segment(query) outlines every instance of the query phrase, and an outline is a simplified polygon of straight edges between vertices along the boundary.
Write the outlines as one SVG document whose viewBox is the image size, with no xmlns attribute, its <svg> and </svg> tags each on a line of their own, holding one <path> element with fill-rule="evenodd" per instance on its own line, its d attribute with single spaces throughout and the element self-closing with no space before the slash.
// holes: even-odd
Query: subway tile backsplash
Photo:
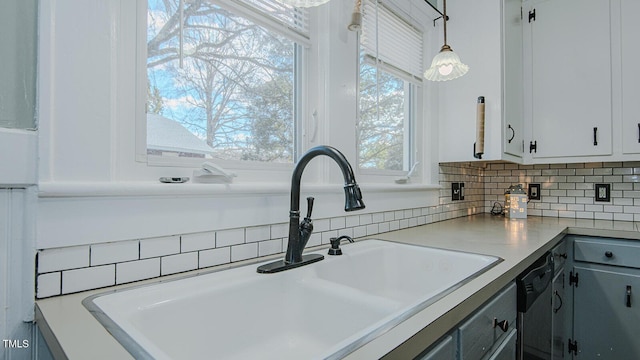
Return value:
<svg viewBox="0 0 640 360">
<path fill-rule="evenodd" d="M 68 270 L 62 272 L 62 284 L 61 289 L 62 293 L 72 293 L 97 288 L 105 287 L 115 285 L 115 264 L 111 264 Z"/>
<path fill-rule="evenodd" d="M 164 237 L 140 240 L 139 245 L 140 257 L 141 259 L 146 258 L 157 257 L 165 255 L 169 255 L 173 254 L 180 253 L 180 236 L 168 236 Z"/>
<path fill-rule="evenodd" d="M 87 245 L 83 246 L 77 246 L 62 248 L 52 249 L 39 253 L 38 262 L 38 270 L 44 273 L 53 271 L 57 271 L 76 268 L 88 267 L 90 260 L 90 247 Z"/>
<path fill-rule="evenodd" d="M 504 202 L 504 190 L 511 185 L 520 183 L 526 189 L 530 183 L 541 183 L 540 200 L 531 200 L 528 205 L 528 215 L 603 220 L 640 221 L 640 162 L 600 162 L 590 163 L 539 165 L 522 165 L 502 163 L 490 163 L 484 171 L 485 195 L 485 211 L 490 211 L 496 202 Z M 595 184 L 610 184 L 611 190 L 609 202 L 595 201 Z"/>
<path fill-rule="evenodd" d="M 54 272 L 43 274 L 38 276 L 38 283 L 36 295 L 37 298 L 44 298 L 61 294 L 61 272 Z"/>
<path fill-rule="evenodd" d="M 116 264 L 116 284 L 122 284 L 147 279 L 160 276 L 160 258 L 150 258 L 141 260 L 124 262 Z"/>
<path fill-rule="evenodd" d="M 95 245 L 91 246 L 90 259 L 90 265 L 94 266 L 107 264 L 124 262 L 138 259 L 138 253 L 139 245 L 137 241 L 122 241 L 120 242 L 115 242 Z"/>
<path fill-rule="evenodd" d="M 158 238 L 140 239 L 71 247 L 39 250 L 37 270 L 37 298 L 43 298 L 134 282 L 197 269 L 201 269 L 284 252 L 287 245 L 288 223 L 278 223 L 244 228 L 224 229 L 204 233 L 172 234 Z M 484 196 L 483 169 L 466 164 L 443 164 L 440 168 L 440 183 L 443 187 L 438 205 L 434 206 L 364 214 L 357 214 L 314 220 L 314 231 L 306 247 L 328 244 L 331 237 L 346 235 L 358 238 L 483 212 Z M 464 201 L 451 202 L 450 189 L 452 181 L 465 182 L 466 195 Z"/>
<path fill-rule="evenodd" d="M 161 258 L 161 276 L 168 275 L 198 269 L 198 252 L 188 252 L 173 255 L 165 256 Z"/>
</svg>

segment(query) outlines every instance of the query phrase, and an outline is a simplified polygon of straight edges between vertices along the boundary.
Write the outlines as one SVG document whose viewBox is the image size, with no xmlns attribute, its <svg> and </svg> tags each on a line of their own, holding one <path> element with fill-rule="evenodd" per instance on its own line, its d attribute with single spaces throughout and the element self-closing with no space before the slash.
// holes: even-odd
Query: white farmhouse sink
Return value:
<svg viewBox="0 0 640 360">
<path fill-rule="evenodd" d="M 335 261 L 322 261 L 313 267 L 318 278 L 340 284 L 395 301 L 402 305 L 431 298 L 496 261 L 497 257 L 418 246 L 409 245 L 386 241 L 370 240 L 361 243 L 344 245 L 344 254 Z"/>
<path fill-rule="evenodd" d="M 343 246 L 343 256 L 326 256 L 325 260 L 298 268 L 273 274 L 257 274 L 255 264 L 212 273 L 89 297 L 83 303 L 94 315 L 136 359 L 152 358 L 157 359 L 307 359 L 340 358 L 378 336 L 500 261 L 497 257 L 436 249 L 378 240 L 366 240 Z"/>
</svg>

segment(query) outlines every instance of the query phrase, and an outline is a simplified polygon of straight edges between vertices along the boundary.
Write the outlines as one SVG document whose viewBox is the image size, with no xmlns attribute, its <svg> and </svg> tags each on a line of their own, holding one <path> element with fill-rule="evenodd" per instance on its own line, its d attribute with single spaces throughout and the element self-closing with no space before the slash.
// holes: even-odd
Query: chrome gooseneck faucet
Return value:
<svg viewBox="0 0 640 360">
<path fill-rule="evenodd" d="M 291 189 L 290 218 L 288 245 L 285 259 L 257 267 L 258 273 L 275 273 L 322 260 L 324 256 L 317 254 L 301 255 L 313 231 L 313 224 L 311 219 L 314 197 L 307 198 L 307 215 L 300 223 L 300 185 L 303 172 L 310 160 L 319 155 L 326 155 L 333 159 L 339 166 L 344 177 L 345 211 L 361 210 L 365 208 L 360 190 L 356 182 L 351 166 L 344 155 L 335 148 L 328 146 L 318 146 L 311 149 L 300 158 L 293 172 Z"/>
</svg>

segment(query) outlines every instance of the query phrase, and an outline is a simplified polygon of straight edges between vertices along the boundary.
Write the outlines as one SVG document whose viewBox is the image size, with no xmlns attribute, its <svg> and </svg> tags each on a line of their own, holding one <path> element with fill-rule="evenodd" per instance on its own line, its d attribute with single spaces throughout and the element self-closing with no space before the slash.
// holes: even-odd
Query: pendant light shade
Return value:
<svg viewBox="0 0 640 360">
<path fill-rule="evenodd" d="M 468 66 L 462 63 L 458 55 L 447 45 L 444 45 L 440 51 L 433 59 L 430 68 L 425 71 L 424 76 L 427 79 L 433 81 L 445 81 L 455 79 L 462 76 L 468 72 L 469 68 Z"/>
<path fill-rule="evenodd" d="M 424 72 L 424 76 L 427 80 L 436 81 L 443 81 L 452 80 L 462 76 L 468 72 L 469 68 L 468 66 L 462 63 L 459 57 L 451 48 L 447 43 L 447 29 L 446 24 L 447 20 L 446 9 L 446 0 L 443 0 L 443 9 L 444 39 L 444 44 L 438 54 L 434 57 L 430 67 Z"/>
<path fill-rule="evenodd" d="M 296 7 L 303 8 L 308 8 L 318 6 L 326 3 L 330 0 L 277 0 L 280 2 L 284 4 L 289 5 Z"/>
</svg>

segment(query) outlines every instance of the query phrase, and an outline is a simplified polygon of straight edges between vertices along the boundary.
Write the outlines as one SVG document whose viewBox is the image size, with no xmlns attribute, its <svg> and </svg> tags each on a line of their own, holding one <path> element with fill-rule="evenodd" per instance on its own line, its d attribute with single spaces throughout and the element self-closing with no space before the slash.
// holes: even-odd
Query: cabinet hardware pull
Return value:
<svg viewBox="0 0 640 360">
<path fill-rule="evenodd" d="M 638 125 L 638 143 L 640 143 L 640 123 L 636 124 Z"/>
<path fill-rule="evenodd" d="M 512 132 L 511 136 L 508 140 L 508 144 L 509 142 L 510 144 L 515 137 L 515 131 L 513 127 L 509 124 L 508 127 Z M 640 124 L 638 124 L 639 126 L 640 129 Z M 639 141 L 640 143 L 640 138 Z"/>
<path fill-rule="evenodd" d="M 537 153 L 537 140 L 535 141 L 530 141 L 530 153 L 535 152 Z"/>
<path fill-rule="evenodd" d="M 507 320 L 498 321 L 497 318 L 494 318 L 493 321 L 493 328 L 497 328 L 496 327 L 500 328 L 503 332 L 507 332 L 509 328 L 509 324 Z"/>
<path fill-rule="evenodd" d="M 613 257 L 613 253 L 611 251 L 607 251 L 606 250 L 605 255 L 607 258 L 611 258 Z"/>
<path fill-rule="evenodd" d="M 626 307 L 631 307 L 631 303 L 632 289 L 631 285 L 627 285 L 626 288 Z"/>
<path fill-rule="evenodd" d="M 556 313 L 562 308 L 563 304 L 562 298 L 557 290 L 555 292 L 554 290 L 554 295 L 557 297 L 560 302 L 559 306 L 553 310 L 554 312 L 555 313 Z"/>
<path fill-rule="evenodd" d="M 597 138 L 597 133 L 598 129 L 599 128 L 595 127 L 593 129 L 593 145 L 596 146 L 598 145 Z"/>
</svg>

